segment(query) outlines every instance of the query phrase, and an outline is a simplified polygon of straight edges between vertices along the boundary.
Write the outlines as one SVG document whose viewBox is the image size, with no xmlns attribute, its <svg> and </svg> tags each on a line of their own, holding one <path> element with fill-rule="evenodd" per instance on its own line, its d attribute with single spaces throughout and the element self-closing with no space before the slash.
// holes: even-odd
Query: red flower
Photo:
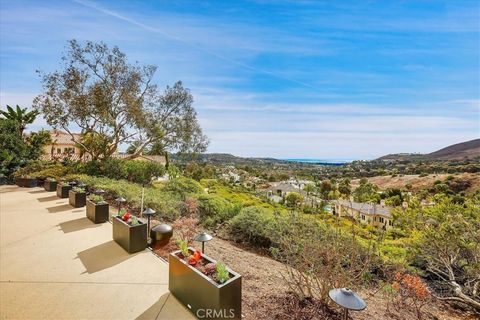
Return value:
<svg viewBox="0 0 480 320">
<path fill-rule="evenodd" d="M 196 250 L 193 256 L 197 261 L 197 262 L 200 261 L 200 260 L 202 256 L 201 252 L 198 250 Z"/>
<path fill-rule="evenodd" d="M 122 217 L 123 221 L 127 221 L 131 218 L 131 214 L 129 213 L 127 213 Z"/>
<path fill-rule="evenodd" d="M 198 261 L 193 255 L 189 257 L 188 262 L 189 264 L 193 266 L 197 264 Z"/>
</svg>

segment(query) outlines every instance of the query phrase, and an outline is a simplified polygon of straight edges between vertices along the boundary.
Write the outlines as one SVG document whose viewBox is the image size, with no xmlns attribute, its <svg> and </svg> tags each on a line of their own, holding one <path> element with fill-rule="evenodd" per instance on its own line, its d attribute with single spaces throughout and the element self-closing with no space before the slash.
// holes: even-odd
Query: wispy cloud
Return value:
<svg viewBox="0 0 480 320">
<path fill-rule="evenodd" d="M 91 1 L 79 0 L 73 0 L 80 4 L 96 10 L 134 25 L 149 32 L 160 35 L 169 39 L 175 41 L 187 44 L 194 49 L 211 55 L 219 59 L 254 72 L 262 73 L 273 77 L 293 82 L 299 85 L 313 89 L 317 89 L 315 87 L 308 83 L 284 76 L 282 74 L 254 66 L 221 54 L 217 52 L 188 41 L 181 37 L 176 36 L 169 33 L 165 32 L 159 28 L 151 26 L 110 10 L 104 8 Z"/>
</svg>

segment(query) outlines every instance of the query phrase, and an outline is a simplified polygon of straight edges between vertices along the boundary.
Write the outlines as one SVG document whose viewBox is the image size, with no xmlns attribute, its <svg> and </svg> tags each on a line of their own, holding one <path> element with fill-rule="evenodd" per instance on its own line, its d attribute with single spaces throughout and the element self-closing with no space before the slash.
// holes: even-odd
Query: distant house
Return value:
<svg viewBox="0 0 480 320">
<path fill-rule="evenodd" d="M 50 131 L 51 139 L 52 143 L 44 147 L 45 158 L 53 160 L 68 158 L 75 160 L 89 161 L 90 158 L 88 154 L 82 154 L 80 146 L 75 143 L 69 133 L 56 129 Z M 132 158 L 133 160 L 150 161 L 157 162 L 166 166 L 166 157 L 159 155 L 145 155 L 141 154 Z M 113 157 L 123 159 L 131 158 L 131 154 L 116 153 L 111 156 Z M 81 141 L 82 135 L 78 133 L 73 133 L 73 135 L 77 141 Z"/>
<path fill-rule="evenodd" d="M 293 192 L 299 193 L 303 195 L 304 191 L 299 187 L 292 184 L 293 183 L 285 182 L 273 182 L 275 183 L 270 183 L 270 186 L 266 189 L 271 192 L 270 193 L 281 197 L 285 197 L 288 193 Z"/>
<path fill-rule="evenodd" d="M 368 203 L 360 203 L 351 201 L 343 200 L 335 200 L 331 202 L 334 206 L 333 214 L 338 216 L 351 217 L 363 224 L 369 224 L 376 227 L 386 229 L 393 227 L 393 218 L 390 212 L 392 208 L 384 205 Z"/>
<path fill-rule="evenodd" d="M 78 145 L 73 141 L 72 137 L 69 133 L 59 130 L 50 130 L 51 139 L 52 143 L 45 146 L 44 149 L 44 153 L 48 159 L 62 159 L 67 157 L 77 159 L 81 159 L 81 151 Z M 74 133 L 75 139 L 81 141 L 81 134 Z"/>
<path fill-rule="evenodd" d="M 305 193 L 302 189 L 302 188 L 295 184 L 290 181 L 286 181 L 282 182 L 274 182 L 269 184 L 266 188 L 266 194 L 269 199 L 277 203 L 284 199 L 286 195 L 293 192 L 300 193 L 298 194 L 304 195 Z"/>
</svg>

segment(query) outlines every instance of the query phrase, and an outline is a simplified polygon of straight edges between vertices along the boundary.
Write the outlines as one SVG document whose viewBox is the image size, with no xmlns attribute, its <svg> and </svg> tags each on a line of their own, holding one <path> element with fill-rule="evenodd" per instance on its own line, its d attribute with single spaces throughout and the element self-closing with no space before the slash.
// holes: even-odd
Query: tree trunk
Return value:
<svg viewBox="0 0 480 320">
<path fill-rule="evenodd" d="M 165 168 L 167 171 L 169 167 L 169 157 L 168 152 L 165 152 L 165 157 L 166 161 Z"/>
<path fill-rule="evenodd" d="M 449 283 L 453 286 L 455 295 L 464 301 L 464 303 L 474 308 L 478 311 L 480 311 L 480 302 L 473 299 L 464 293 L 463 292 L 461 287 L 457 282 L 453 281 L 452 281 Z"/>
</svg>

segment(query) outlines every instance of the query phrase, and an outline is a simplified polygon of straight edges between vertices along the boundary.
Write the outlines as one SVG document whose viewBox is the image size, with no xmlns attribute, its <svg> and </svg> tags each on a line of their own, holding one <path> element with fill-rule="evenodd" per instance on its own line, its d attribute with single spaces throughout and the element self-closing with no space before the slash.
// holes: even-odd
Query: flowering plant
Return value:
<svg viewBox="0 0 480 320">
<path fill-rule="evenodd" d="M 134 226 L 139 224 L 138 218 L 137 217 L 133 215 L 125 209 L 121 209 L 119 215 L 118 213 L 118 218 L 127 223 L 131 226 Z"/>
<path fill-rule="evenodd" d="M 430 301 L 431 295 L 430 291 L 424 281 L 418 276 L 397 272 L 390 287 L 391 289 L 390 296 L 395 299 L 395 303 L 408 307 L 414 310 L 418 319 L 422 319 L 422 307 Z"/>
<path fill-rule="evenodd" d="M 192 256 L 191 254 L 189 258 L 188 259 L 188 263 L 193 266 L 195 265 L 201 260 L 202 256 L 200 251 L 198 250 L 196 250 Z"/>
</svg>

